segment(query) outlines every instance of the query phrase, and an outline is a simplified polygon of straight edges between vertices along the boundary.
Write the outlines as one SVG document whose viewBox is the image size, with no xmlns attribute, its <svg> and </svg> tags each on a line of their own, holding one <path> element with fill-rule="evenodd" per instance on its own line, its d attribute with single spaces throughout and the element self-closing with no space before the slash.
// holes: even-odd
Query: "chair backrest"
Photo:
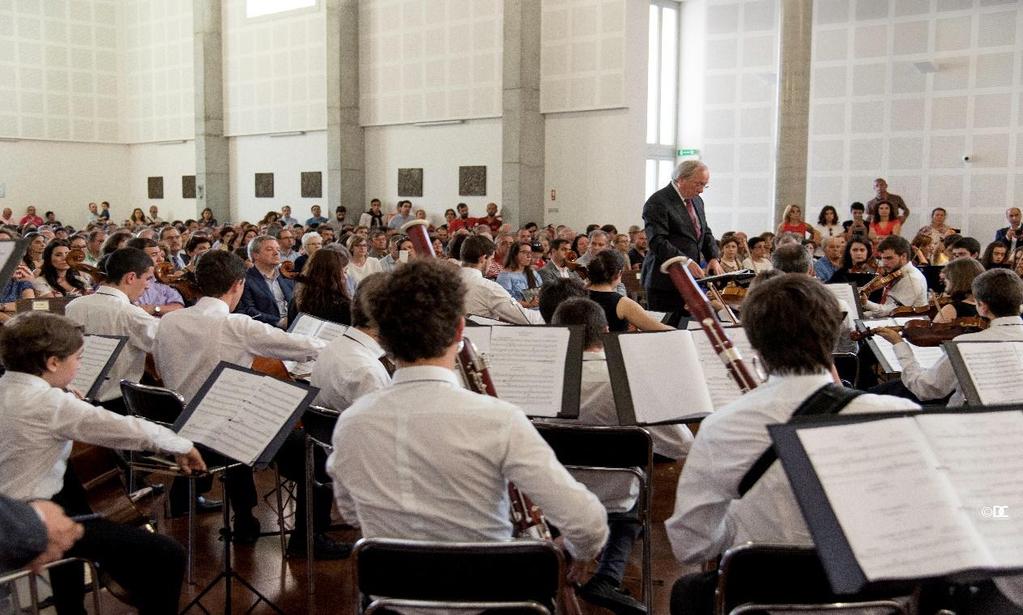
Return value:
<svg viewBox="0 0 1023 615">
<path fill-rule="evenodd" d="M 545 605 L 553 605 L 558 591 L 562 562 L 561 554 L 551 542 L 527 540 L 523 541 L 468 543 L 450 543 L 371 538 L 359 540 L 355 547 L 357 585 L 363 596 L 442 602 L 493 602 L 532 601 Z"/>
<path fill-rule="evenodd" d="M 319 406 L 310 405 L 307 409 L 303 416 L 302 423 L 306 434 L 319 444 L 328 447 L 331 445 L 333 432 L 340 415 L 338 411 Z"/>
<path fill-rule="evenodd" d="M 538 422 L 534 424 L 540 434 L 551 447 L 562 464 L 568 466 L 578 466 L 616 468 L 627 468 L 638 467 L 649 469 L 652 464 L 652 442 L 649 432 L 639 426 L 611 426 L 571 425 Z"/>
<path fill-rule="evenodd" d="M 832 592 L 826 573 L 813 546 L 802 546 L 747 543 L 728 550 L 721 559 L 716 594 L 716 613 L 720 615 L 731 613 L 740 606 L 750 604 L 762 606 L 779 605 L 814 605 L 831 610 L 837 603 L 852 603 L 876 600 L 886 594 L 839 595 Z M 900 595 L 897 591 L 886 595 Z M 864 608 L 861 603 L 853 608 Z"/>
<path fill-rule="evenodd" d="M 140 384 L 126 380 L 121 380 L 120 387 L 125 405 L 130 414 L 167 426 L 172 425 L 183 411 L 185 406 L 183 397 L 171 389 Z"/>
</svg>

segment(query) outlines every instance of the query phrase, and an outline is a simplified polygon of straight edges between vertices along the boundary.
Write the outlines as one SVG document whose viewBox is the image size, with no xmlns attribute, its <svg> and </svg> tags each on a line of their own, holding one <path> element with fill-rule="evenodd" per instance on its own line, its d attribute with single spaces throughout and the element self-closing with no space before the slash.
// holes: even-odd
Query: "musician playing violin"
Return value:
<svg viewBox="0 0 1023 615">
<path fill-rule="evenodd" d="M 888 315 L 898 306 L 927 306 L 927 282 L 923 274 L 911 263 L 912 251 L 910 244 L 906 239 L 896 235 L 892 235 L 882 240 L 878 248 L 882 264 L 882 275 L 900 271 L 901 275 L 885 286 L 880 303 L 866 301 L 864 306 L 869 315 L 875 317 Z"/>
<path fill-rule="evenodd" d="M 961 335 L 953 339 L 957 341 L 1023 341 L 1023 321 L 1020 317 L 1020 306 L 1023 302 L 1023 282 L 1014 272 L 1004 269 L 994 269 L 980 274 L 973 280 L 972 290 L 976 303 L 977 313 L 982 317 L 990 319 L 990 326 L 983 331 Z M 940 399 L 952 394 L 947 405 L 956 406 L 964 404 L 964 398 L 948 356 L 943 354 L 934 365 L 927 369 L 921 368 L 907 343 L 893 329 L 881 328 L 876 333 L 894 345 L 894 351 L 902 366 L 901 383 L 921 401 Z"/>
<path fill-rule="evenodd" d="M 131 450 L 156 450 L 172 454 L 185 472 L 206 470 L 204 461 L 191 442 L 168 429 L 140 419 L 121 416 L 85 402 L 65 390 L 74 379 L 82 356 L 83 340 L 81 328 L 65 317 L 45 312 L 27 312 L 12 319 L 0 328 L 0 358 L 8 371 L 0 380 L 0 494 L 22 500 L 51 499 L 72 515 L 92 513 L 81 485 L 72 473 L 67 471 L 72 441 Z M 141 615 L 176 614 L 185 565 L 185 551 L 173 538 L 98 518 L 84 523 L 85 534 L 66 554 L 70 557 L 83 557 L 96 562 L 130 593 Z M 82 603 L 84 571 L 80 563 L 56 568 L 50 574 L 58 615 L 85 613 Z"/>
<path fill-rule="evenodd" d="M 980 262 L 972 258 L 967 257 L 954 260 L 944 267 L 941 274 L 945 281 L 945 294 L 949 300 L 948 304 L 943 305 L 933 319 L 933 323 L 948 323 L 960 318 L 978 317 L 976 300 L 973 295 L 972 286 L 974 281 L 985 269 Z"/>
<path fill-rule="evenodd" d="M 568 473 L 522 411 L 507 402 L 463 389 L 455 372 L 455 359 L 462 336 L 466 286 L 454 266 L 438 259 L 418 259 L 394 270 L 372 304 L 383 347 L 395 357 L 398 367 L 391 386 L 361 398 L 341 414 L 333 436 L 334 451 L 328 462 L 339 510 L 347 520 L 357 519 L 364 536 L 450 541 L 508 540 L 512 535 L 508 481 L 512 481 L 541 507 L 549 520 L 561 530 L 565 546 L 578 563 L 593 559 L 608 537 L 605 511 L 599 500 Z"/>
</svg>

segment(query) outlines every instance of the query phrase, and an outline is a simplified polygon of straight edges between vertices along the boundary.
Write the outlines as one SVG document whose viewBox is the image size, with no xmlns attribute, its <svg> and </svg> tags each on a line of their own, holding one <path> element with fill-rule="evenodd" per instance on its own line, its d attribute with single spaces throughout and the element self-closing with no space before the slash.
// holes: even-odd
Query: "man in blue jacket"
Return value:
<svg viewBox="0 0 1023 615">
<path fill-rule="evenodd" d="M 242 313 L 262 322 L 283 328 L 287 326 L 286 317 L 289 303 L 293 297 L 294 282 L 280 275 L 279 267 L 281 261 L 279 241 L 268 235 L 261 235 L 251 240 L 248 247 L 248 253 L 253 266 L 247 270 L 244 292 L 235 312 Z"/>
</svg>

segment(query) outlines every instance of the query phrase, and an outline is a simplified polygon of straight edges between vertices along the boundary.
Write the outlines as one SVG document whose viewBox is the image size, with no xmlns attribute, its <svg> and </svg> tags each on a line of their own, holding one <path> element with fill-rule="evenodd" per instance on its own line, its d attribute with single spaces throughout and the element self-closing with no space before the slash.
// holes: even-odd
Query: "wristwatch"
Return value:
<svg viewBox="0 0 1023 615">
<path fill-rule="evenodd" d="M 161 306 L 154 306 L 153 312 L 154 314 L 155 315 L 159 317 L 162 313 Z"/>
</svg>

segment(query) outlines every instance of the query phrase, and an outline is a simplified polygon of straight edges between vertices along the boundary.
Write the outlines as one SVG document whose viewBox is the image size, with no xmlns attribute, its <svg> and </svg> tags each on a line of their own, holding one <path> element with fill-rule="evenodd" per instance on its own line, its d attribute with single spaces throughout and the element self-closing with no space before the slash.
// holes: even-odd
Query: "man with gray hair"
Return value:
<svg viewBox="0 0 1023 615">
<path fill-rule="evenodd" d="M 293 281 L 280 275 L 279 266 L 281 262 L 280 247 L 276 239 L 268 235 L 260 235 L 251 240 L 248 246 L 248 254 L 253 266 L 247 270 L 244 290 L 235 312 L 242 313 L 262 322 L 286 329 L 288 305 L 293 295 Z"/>
<path fill-rule="evenodd" d="M 719 251 L 717 242 L 708 226 L 701 194 L 710 181 L 709 168 L 700 161 L 688 160 L 677 165 L 670 183 L 649 197 L 643 208 L 643 216 L 649 249 L 642 266 L 642 281 L 647 292 L 650 309 L 671 313 L 669 323 L 677 326 L 683 314 L 683 302 L 668 276 L 659 270 L 663 262 L 678 256 L 686 256 L 690 259 L 689 268 L 694 277 L 703 277 L 703 262 L 713 274 L 722 274 L 723 270 L 718 262 Z"/>
</svg>

